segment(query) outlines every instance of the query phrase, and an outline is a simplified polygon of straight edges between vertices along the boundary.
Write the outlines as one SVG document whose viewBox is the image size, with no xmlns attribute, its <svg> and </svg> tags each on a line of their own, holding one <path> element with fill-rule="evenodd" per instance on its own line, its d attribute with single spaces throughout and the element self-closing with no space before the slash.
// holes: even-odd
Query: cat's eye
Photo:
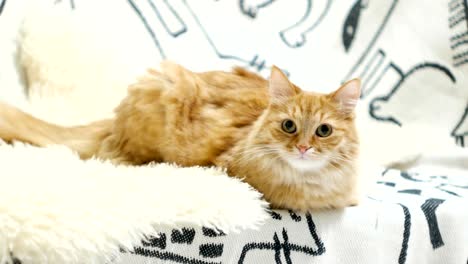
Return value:
<svg viewBox="0 0 468 264">
<path fill-rule="evenodd" d="M 320 124 L 316 131 L 316 135 L 320 137 L 326 137 L 330 136 L 332 132 L 332 128 L 331 125 L 327 124 Z"/>
<path fill-rule="evenodd" d="M 291 134 L 296 132 L 296 125 L 293 120 L 287 119 L 282 122 L 282 130 L 287 133 L 289 133 Z"/>
</svg>

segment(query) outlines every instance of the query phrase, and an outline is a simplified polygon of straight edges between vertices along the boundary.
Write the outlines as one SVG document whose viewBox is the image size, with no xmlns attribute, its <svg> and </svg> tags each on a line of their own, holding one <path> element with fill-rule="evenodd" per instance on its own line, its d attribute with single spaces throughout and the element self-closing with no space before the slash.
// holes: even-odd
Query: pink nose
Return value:
<svg viewBox="0 0 468 264">
<path fill-rule="evenodd" d="M 309 146 L 301 145 L 300 145 L 295 146 L 297 147 L 301 154 L 303 154 L 309 149 L 311 148 Z"/>
</svg>

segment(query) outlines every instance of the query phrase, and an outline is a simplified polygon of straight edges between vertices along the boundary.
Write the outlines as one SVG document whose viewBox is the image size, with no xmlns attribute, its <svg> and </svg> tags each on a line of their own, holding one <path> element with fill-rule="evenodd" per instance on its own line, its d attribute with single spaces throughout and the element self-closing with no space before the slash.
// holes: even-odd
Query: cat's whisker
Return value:
<svg viewBox="0 0 468 264">
<path fill-rule="evenodd" d="M 343 161 L 347 162 L 345 161 L 349 161 L 351 160 L 347 157 L 343 156 L 329 156 L 329 158 L 328 156 L 329 160 L 338 160 Z"/>
<path fill-rule="evenodd" d="M 342 169 L 339 168 L 332 163 L 329 163 L 329 166 L 333 167 L 335 169 L 335 173 L 340 174 L 338 175 L 343 175 L 343 173 Z"/>
<path fill-rule="evenodd" d="M 252 149 L 245 150 L 241 152 L 240 153 L 239 162 L 248 161 L 252 159 L 268 155 L 276 153 L 276 151 L 275 150 L 267 149 L 254 149 L 256 148 Z"/>
</svg>

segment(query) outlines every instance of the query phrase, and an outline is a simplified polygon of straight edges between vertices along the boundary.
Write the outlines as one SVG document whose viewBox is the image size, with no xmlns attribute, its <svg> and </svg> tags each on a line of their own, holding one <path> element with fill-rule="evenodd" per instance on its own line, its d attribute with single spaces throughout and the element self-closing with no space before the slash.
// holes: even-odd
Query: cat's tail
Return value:
<svg viewBox="0 0 468 264">
<path fill-rule="evenodd" d="M 16 141 L 27 143 L 38 146 L 43 147 L 50 145 L 64 145 L 75 151 L 84 159 L 90 158 L 98 152 L 101 142 L 109 135 L 112 127 L 112 120 L 105 120 L 94 122 L 88 125 L 71 127 L 65 127 L 49 123 L 34 117 L 10 105 L 0 102 L 0 138 L 9 143 Z"/>
</svg>

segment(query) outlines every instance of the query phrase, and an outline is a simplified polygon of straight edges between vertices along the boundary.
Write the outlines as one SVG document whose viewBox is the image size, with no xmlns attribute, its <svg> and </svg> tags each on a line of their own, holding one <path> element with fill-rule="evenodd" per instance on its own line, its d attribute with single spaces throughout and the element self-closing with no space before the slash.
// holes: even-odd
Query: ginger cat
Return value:
<svg viewBox="0 0 468 264">
<path fill-rule="evenodd" d="M 10 142 L 18 140 L 39 146 L 62 144 L 74 150 L 84 159 L 93 157 L 110 160 L 115 163 L 139 165 L 151 162 L 169 162 L 184 166 L 219 166 L 225 168 L 230 176 L 242 178 L 263 194 L 272 207 L 300 211 L 308 211 L 313 209 L 342 207 L 357 204 L 357 163 L 359 144 L 354 122 L 354 108 L 360 94 L 360 80 L 350 80 L 333 93 L 323 94 L 303 91 L 289 81 L 279 68 L 273 67 L 269 80 L 237 67 L 231 72 L 220 71 L 195 73 L 175 64 L 164 62 L 161 66 L 161 71 L 149 70 L 147 75 L 129 88 L 128 95 L 116 109 L 114 118 L 95 122 L 85 126 L 63 127 L 44 122 L 8 105 L 0 104 L 0 138 Z"/>
</svg>

